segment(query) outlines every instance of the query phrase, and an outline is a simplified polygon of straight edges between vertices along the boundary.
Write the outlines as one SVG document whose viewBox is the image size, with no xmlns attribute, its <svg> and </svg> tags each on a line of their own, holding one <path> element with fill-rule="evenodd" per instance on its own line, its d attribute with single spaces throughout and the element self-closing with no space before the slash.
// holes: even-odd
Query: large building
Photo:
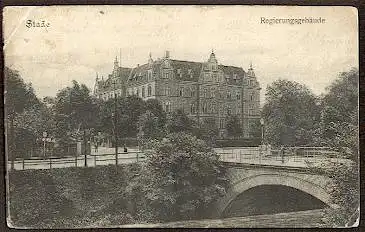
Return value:
<svg viewBox="0 0 365 232">
<path fill-rule="evenodd" d="M 117 58 L 114 60 L 114 68 L 112 72 L 106 79 L 97 77 L 94 89 L 94 93 L 99 99 L 107 100 L 115 96 L 120 96 L 137 95 L 145 100 L 150 99 L 157 99 L 162 104 L 163 108 L 167 113 L 179 109 L 183 110 L 188 116 L 198 121 L 202 121 L 206 118 L 214 118 L 220 131 L 220 136 L 224 138 L 227 134 L 226 129 L 226 121 L 228 115 L 236 115 L 239 119 L 241 123 L 243 137 L 250 137 L 252 127 L 256 124 L 260 117 L 260 87 L 251 64 L 247 72 L 240 67 L 228 66 L 220 64 L 219 65 L 213 50 L 206 62 L 197 62 L 178 60 L 172 59 L 167 50 L 164 57 L 153 61 L 150 53 L 147 63 L 133 68 L 120 67 Z"/>
</svg>

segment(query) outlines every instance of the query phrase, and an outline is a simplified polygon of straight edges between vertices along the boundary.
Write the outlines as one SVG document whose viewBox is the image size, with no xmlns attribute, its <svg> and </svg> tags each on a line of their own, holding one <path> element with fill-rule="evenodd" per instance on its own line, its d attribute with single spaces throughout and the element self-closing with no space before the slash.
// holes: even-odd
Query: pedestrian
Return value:
<svg viewBox="0 0 365 232">
<path fill-rule="evenodd" d="M 283 146 L 282 145 L 280 150 L 281 158 L 282 163 L 284 163 L 284 153 L 285 151 Z"/>
</svg>

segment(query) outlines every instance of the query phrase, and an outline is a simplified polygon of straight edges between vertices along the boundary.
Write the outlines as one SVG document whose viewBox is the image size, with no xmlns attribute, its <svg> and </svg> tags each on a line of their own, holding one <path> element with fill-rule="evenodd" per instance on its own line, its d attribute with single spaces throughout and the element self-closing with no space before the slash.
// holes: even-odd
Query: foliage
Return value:
<svg viewBox="0 0 365 232">
<path fill-rule="evenodd" d="M 20 75 L 18 71 L 5 67 L 4 73 L 5 77 L 5 100 L 6 108 L 5 110 L 7 122 L 8 155 L 12 161 L 16 157 L 24 157 L 31 150 L 35 143 L 37 138 L 40 138 L 40 134 L 47 128 L 53 126 L 49 119 L 49 113 L 46 108 L 37 98 L 31 85 L 32 84 L 26 84 Z"/>
<path fill-rule="evenodd" d="M 97 117 L 94 116 L 98 114 L 98 110 L 97 105 L 95 101 L 91 95 L 89 90 L 86 85 L 82 84 L 80 85 L 77 81 L 73 81 L 72 87 L 67 87 L 59 91 L 56 96 L 54 108 L 56 117 L 58 131 L 57 132 L 57 136 L 65 136 L 67 132 L 78 131 L 88 129 L 96 127 L 97 123 Z"/>
<path fill-rule="evenodd" d="M 207 211 L 210 204 L 223 194 L 225 193 L 225 187 L 224 170 L 218 160 L 218 156 L 203 141 L 198 139 L 194 136 L 184 133 L 174 133 L 169 135 L 161 141 L 154 143 L 146 161 L 140 167 L 139 174 L 130 181 L 129 189 L 130 195 L 136 203 L 135 207 L 140 221 L 161 221 L 184 220 L 195 218 Z"/>
<path fill-rule="evenodd" d="M 31 84 L 26 84 L 20 75 L 18 71 L 5 67 L 4 71 L 5 81 L 5 92 L 6 110 L 6 114 L 8 118 L 14 116 L 15 113 L 21 113 L 25 110 L 34 106 L 40 104 L 40 103 L 35 94 Z"/>
<path fill-rule="evenodd" d="M 359 171 L 358 120 L 358 69 L 352 69 L 348 72 L 344 72 L 340 74 L 334 83 L 329 87 L 328 92 L 323 99 L 323 109 L 321 115 L 320 132 L 319 141 L 325 145 L 334 148 L 340 152 L 340 157 L 350 158 L 351 162 L 349 165 L 339 164 L 333 164 L 329 166 L 324 165 L 323 169 L 333 182 L 329 189 L 330 190 L 333 204 L 340 206 L 339 209 L 333 210 L 330 215 L 326 219 L 332 226 L 344 226 L 351 221 L 350 218 L 358 210 L 359 204 Z"/>
<path fill-rule="evenodd" d="M 194 127 L 194 122 L 181 110 L 179 109 L 169 114 L 167 118 L 166 126 L 167 130 L 169 133 L 186 132 L 193 133 Z"/>
<path fill-rule="evenodd" d="M 144 101 L 140 98 L 136 96 L 129 96 L 125 98 L 109 99 L 109 100 L 100 104 L 100 125 L 98 130 L 113 136 L 115 127 L 114 124 L 115 104 L 117 104 L 116 108 L 117 122 L 117 133 L 120 138 L 134 137 L 138 134 L 141 139 L 153 138 L 158 137 L 163 133 L 164 125 L 166 120 L 166 116 L 159 102 L 154 99 Z M 159 129 L 156 131 L 153 129 Z"/>
<path fill-rule="evenodd" d="M 320 139 L 323 145 L 339 148 L 348 148 L 354 156 L 350 157 L 354 160 L 358 160 L 358 84 L 358 69 L 351 69 L 350 71 L 341 73 L 332 85 L 328 88 L 328 92 L 323 99 L 323 109 L 321 115 L 320 131 L 321 131 Z"/>
<path fill-rule="evenodd" d="M 214 146 L 218 137 L 219 130 L 215 119 L 213 118 L 205 118 L 199 126 L 195 126 L 195 130 L 194 135 L 195 135 L 200 139 L 204 140 L 209 146 Z"/>
<path fill-rule="evenodd" d="M 149 110 L 147 110 L 146 113 L 142 114 L 138 119 L 137 126 L 138 124 L 138 139 L 140 143 L 142 145 L 146 142 L 151 139 L 161 139 L 165 134 L 165 126 L 161 120 L 153 113 Z"/>
<path fill-rule="evenodd" d="M 229 115 L 228 117 L 226 126 L 227 130 L 228 136 L 233 137 L 238 137 L 242 135 L 242 130 L 241 126 L 240 121 L 236 115 Z"/>
<path fill-rule="evenodd" d="M 71 168 L 44 170 L 36 170 L 14 171 L 9 173 L 9 208 L 9 213 L 11 224 L 16 227 L 47 228 L 55 228 L 101 227 L 125 224 L 133 222 L 127 209 L 128 203 L 123 198 L 128 176 L 134 173 L 128 167 L 122 166 L 96 166 L 98 167 L 78 168 Z"/>
<path fill-rule="evenodd" d="M 305 86 L 295 82 L 284 80 L 278 80 L 269 85 L 266 91 L 266 101 L 262 113 L 265 123 L 265 135 L 267 142 L 273 145 L 281 145 L 292 146 L 309 145 L 313 143 L 314 134 L 320 117 L 320 107 L 317 99 L 311 91 Z"/>
</svg>

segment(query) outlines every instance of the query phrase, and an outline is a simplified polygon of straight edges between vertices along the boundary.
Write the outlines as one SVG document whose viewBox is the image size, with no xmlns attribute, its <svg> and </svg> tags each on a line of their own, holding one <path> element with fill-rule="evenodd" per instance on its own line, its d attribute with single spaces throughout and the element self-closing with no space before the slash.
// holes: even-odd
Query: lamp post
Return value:
<svg viewBox="0 0 365 232">
<path fill-rule="evenodd" d="M 43 139 L 42 137 L 43 145 L 43 159 L 45 159 L 46 148 L 46 144 L 47 132 L 45 132 L 47 131 L 43 132 Z"/>
<path fill-rule="evenodd" d="M 115 144 L 115 160 L 117 166 L 118 164 L 118 141 L 117 124 L 117 102 L 116 85 L 116 80 L 113 81 L 114 91 L 114 128 Z"/>
</svg>

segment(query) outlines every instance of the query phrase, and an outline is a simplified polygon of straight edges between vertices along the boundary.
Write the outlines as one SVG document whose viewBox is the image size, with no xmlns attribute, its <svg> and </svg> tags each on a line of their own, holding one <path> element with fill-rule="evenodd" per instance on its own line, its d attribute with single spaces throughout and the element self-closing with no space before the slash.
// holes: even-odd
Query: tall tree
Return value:
<svg viewBox="0 0 365 232">
<path fill-rule="evenodd" d="M 73 81 L 71 87 L 67 87 L 60 90 L 57 94 L 55 99 L 54 110 L 56 123 L 57 127 L 56 136 L 66 142 L 70 137 L 70 136 L 76 139 L 81 139 L 85 140 L 84 136 L 86 132 L 86 130 L 90 130 L 98 125 L 98 109 L 96 101 L 91 95 L 89 90 L 86 85 L 82 84 L 80 85 L 77 81 Z"/>
<path fill-rule="evenodd" d="M 359 180 L 359 152 L 358 135 L 359 131 L 358 116 L 359 111 L 358 104 L 358 80 L 359 74 L 357 69 L 353 68 L 347 72 L 340 73 L 337 79 L 329 86 L 327 94 L 323 97 L 323 108 L 321 116 L 320 133 L 320 141 L 325 145 L 333 148 L 339 151 L 341 156 L 345 158 L 349 158 L 352 162 L 340 163 L 323 163 L 322 167 L 327 175 L 333 180 L 333 184 L 330 189 L 332 203 L 336 204 L 341 207 L 328 213 L 326 218 L 330 226 L 342 227 L 348 225 L 352 225 L 360 215 L 359 206 L 360 201 Z"/>
<path fill-rule="evenodd" d="M 283 80 L 278 80 L 269 85 L 266 91 L 266 101 L 262 112 L 265 123 L 265 135 L 267 142 L 268 142 L 274 145 L 284 145 L 288 146 L 303 145 L 308 145 L 313 143 L 313 139 L 316 127 L 317 129 L 320 116 L 320 107 L 318 103 L 318 100 L 315 96 L 306 86 L 293 81 Z"/>
<path fill-rule="evenodd" d="M 145 112 L 146 108 L 145 102 L 140 98 L 136 96 L 129 96 L 125 98 L 119 97 L 116 99 L 112 98 L 107 101 L 100 104 L 100 121 L 99 130 L 111 136 L 110 138 L 113 140 L 114 131 L 115 129 L 119 138 L 132 137 L 136 137 L 138 129 L 137 126 L 138 118 Z M 117 119 L 115 121 L 114 118 L 116 115 Z M 118 123 L 115 125 L 114 123 Z"/>
<path fill-rule="evenodd" d="M 321 141 L 327 146 L 350 149 L 352 154 L 354 154 L 353 159 L 357 159 L 358 149 L 358 114 L 359 110 L 358 105 L 358 69 L 351 69 L 350 71 L 341 73 L 335 81 L 331 84 L 327 90 L 328 92 L 324 97 L 322 102 L 323 106 L 320 123 L 321 135 Z"/>
<path fill-rule="evenodd" d="M 34 136 L 35 136 L 34 131 L 30 131 L 21 127 L 28 125 L 24 123 L 19 123 L 20 119 L 30 113 L 23 113 L 28 110 L 31 111 L 37 111 L 41 107 L 41 103 L 37 98 L 31 85 L 32 84 L 26 84 L 20 75 L 18 71 L 5 67 L 4 71 L 5 81 L 5 111 L 7 126 L 6 125 L 7 133 L 8 156 L 12 162 L 11 163 L 11 168 L 14 169 L 14 160 L 18 152 L 19 154 L 20 143 L 14 138 L 18 138 L 21 140 L 23 136 L 24 139 L 31 142 L 35 139 Z M 37 117 L 33 118 L 26 118 L 32 121 L 39 119 Z"/>
</svg>

